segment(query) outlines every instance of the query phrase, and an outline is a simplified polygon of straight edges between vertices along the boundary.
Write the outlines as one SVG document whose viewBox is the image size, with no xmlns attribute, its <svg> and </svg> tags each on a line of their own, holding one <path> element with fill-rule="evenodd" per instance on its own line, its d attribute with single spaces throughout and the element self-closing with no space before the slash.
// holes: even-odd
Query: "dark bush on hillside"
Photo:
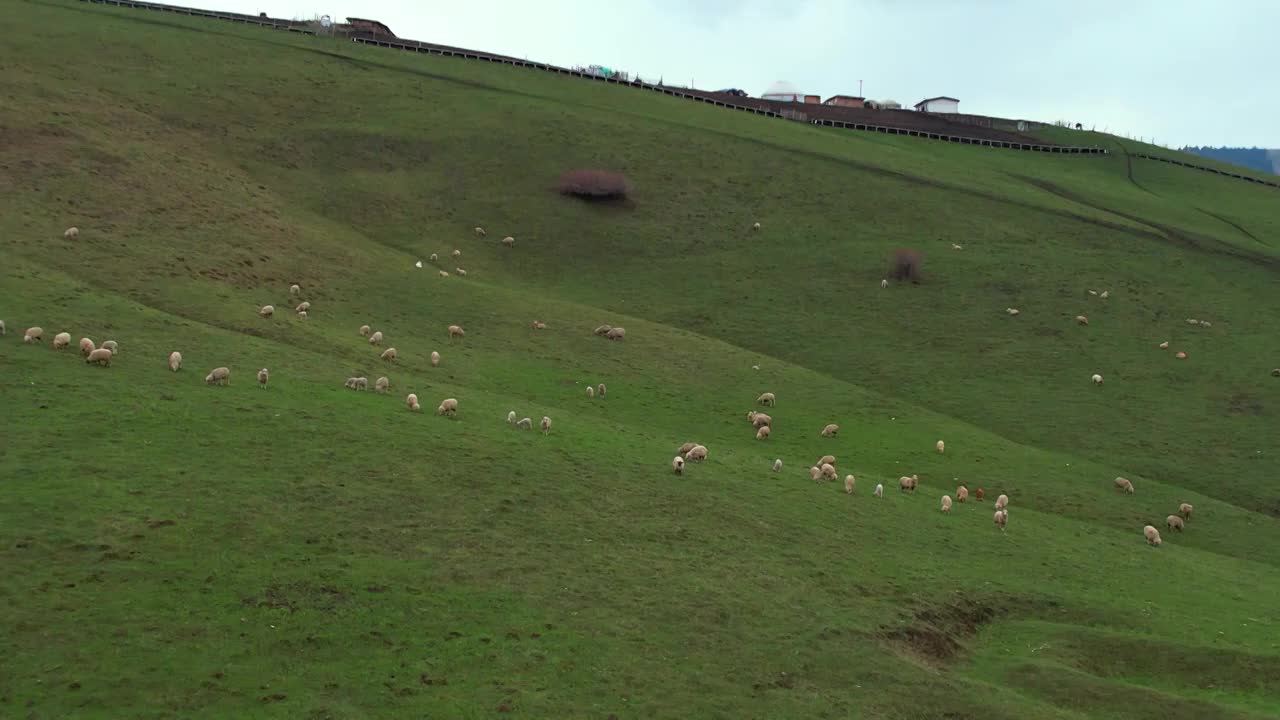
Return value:
<svg viewBox="0 0 1280 720">
<path fill-rule="evenodd" d="M 913 283 L 919 283 L 921 278 L 922 255 L 917 251 L 905 248 L 899 248 L 892 251 L 892 261 L 891 276 L 898 281 L 909 281 Z"/>
<path fill-rule="evenodd" d="M 599 170 L 580 169 L 567 172 L 560 177 L 557 188 L 561 194 L 577 197 L 586 200 L 621 200 L 626 198 L 632 189 L 630 181 L 623 174 Z"/>
</svg>

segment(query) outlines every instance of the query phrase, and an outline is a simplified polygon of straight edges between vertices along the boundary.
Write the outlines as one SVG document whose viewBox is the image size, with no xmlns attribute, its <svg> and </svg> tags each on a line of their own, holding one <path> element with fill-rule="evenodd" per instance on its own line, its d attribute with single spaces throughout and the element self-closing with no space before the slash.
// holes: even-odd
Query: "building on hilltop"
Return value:
<svg viewBox="0 0 1280 720">
<path fill-rule="evenodd" d="M 781 102 L 788 102 L 805 103 L 805 94 L 798 90 L 795 86 L 788 82 L 784 81 L 779 81 L 772 84 L 762 95 L 762 99 Z"/>
<path fill-rule="evenodd" d="M 386 25 L 379 21 L 375 20 L 348 17 L 346 26 L 341 29 L 352 32 L 368 33 L 377 36 L 381 36 L 395 38 L 396 36 Z"/>
<path fill-rule="evenodd" d="M 866 104 L 865 98 L 856 96 L 834 95 L 821 104 L 828 106 L 832 106 L 854 108 L 863 108 Z"/>
<path fill-rule="evenodd" d="M 922 100 L 914 106 L 915 110 L 921 112 L 947 114 L 958 114 L 958 99 L 945 96 L 939 96 Z"/>
</svg>

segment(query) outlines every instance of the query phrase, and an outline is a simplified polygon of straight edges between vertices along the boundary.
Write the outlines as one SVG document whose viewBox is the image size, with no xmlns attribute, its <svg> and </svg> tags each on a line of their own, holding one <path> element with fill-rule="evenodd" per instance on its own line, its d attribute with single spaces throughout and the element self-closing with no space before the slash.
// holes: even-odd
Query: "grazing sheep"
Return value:
<svg viewBox="0 0 1280 720">
<path fill-rule="evenodd" d="M 758 364 L 752 366 L 752 370 L 757 371 L 761 370 L 760 369 L 760 367 Z"/>
<path fill-rule="evenodd" d="M 110 350 L 103 348 L 99 348 L 90 352 L 86 358 L 86 363 L 89 364 L 97 363 L 106 366 L 110 365 L 112 354 Z"/>
<path fill-rule="evenodd" d="M 826 437 L 832 437 L 836 436 L 839 430 L 839 426 L 835 424 L 829 424 L 825 426 L 821 432 L 821 436 Z"/>
<path fill-rule="evenodd" d="M 1103 384 L 1103 378 L 1101 374 L 1094 374 L 1091 378 L 1092 382 L 1097 385 Z"/>
<path fill-rule="evenodd" d="M 1188 503 L 1182 503 L 1179 507 L 1179 512 L 1184 519 L 1189 519 L 1191 516 L 1193 510 L 1193 506 Z"/>
<path fill-rule="evenodd" d="M 1102 299 L 1107 299 L 1109 296 L 1109 291 L 1102 291 L 1099 296 Z"/>
<path fill-rule="evenodd" d="M 944 495 L 941 500 L 941 512 L 946 513 L 950 513 L 952 506 L 952 498 L 948 495 Z"/>
<path fill-rule="evenodd" d="M 1009 497 L 1005 494 L 1000 494 L 997 498 L 995 505 L 996 510 L 1006 510 L 1008 506 L 1009 502 Z"/>
<path fill-rule="evenodd" d="M 389 362 L 394 361 L 397 357 L 397 350 L 393 347 L 389 347 L 380 354 L 380 359 Z"/>
<path fill-rule="evenodd" d="M 696 445 L 687 452 L 685 456 L 686 460 L 692 462 L 701 462 L 706 459 L 708 452 L 707 447 L 700 445 Z"/>
<path fill-rule="evenodd" d="M 1272 377 L 1280 377 L 1280 367 L 1278 367 L 1273 369 L 1270 373 Z"/>
<path fill-rule="evenodd" d="M 597 395 L 602 398 L 605 397 L 607 389 L 605 384 L 601 383 L 597 385 L 596 392 Z"/>
<path fill-rule="evenodd" d="M 355 390 L 362 391 L 367 391 L 367 378 L 363 377 L 349 377 L 344 382 L 344 387 Z"/>
<path fill-rule="evenodd" d="M 514 424 L 517 418 L 515 410 L 510 410 L 506 417 L 506 422 L 509 424 Z"/>
<path fill-rule="evenodd" d="M 672 460 L 672 466 L 674 474 L 678 475 L 682 475 L 683 473 L 685 462 L 684 458 L 676 455 Z"/>
<path fill-rule="evenodd" d="M 226 367 L 219 367 L 214 369 L 206 376 L 205 380 L 206 384 L 227 385 L 229 385 L 229 380 L 230 370 Z"/>
<path fill-rule="evenodd" d="M 1118 477 L 1113 481 L 1116 488 L 1123 491 L 1127 494 L 1135 494 L 1134 484 L 1129 480 L 1123 477 Z"/>
<path fill-rule="evenodd" d="M 483 237 L 487 235 L 486 230 L 482 227 L 478 226 L 474 228 L 475 235 L 479 237 Z"/>
<path fill-rule="evenodd" d="M 309 316 L 308 312 L 304 310 L 305 311 L 301 311 L 297 312 L 298 317 L 302 319 L 307 319 Z"/>
<path fill-rule="evenodd" d="M 1020 315 L 1020 310 L 1016 308 L 1009 307 L 1005 309 L 1007 313 L 1012 316 Z"/>
<path fill-rule="evenodd" d="M 698 443 L 694 442 L 686 442 L 677 450 L 678 454 L 682 456 L 686 456 L 689 451 L 698 446 Z"/>
<path fill-rule="evenodd" d="M 73 226 L 68 228 L 64 232 L 64 239 L 76 239 L 79 234 L 78 228 Z"/>
<path fill-rule="evenodd" d="M 370 325 L 362 325 L 359 329 L 359 335 L 362 337 L 369 337 L 372 331 Z"/>
<path fill-rule="evenodd" d="M 437 415 L 445 415 L 452 417 L 456 414 L 458 406 L 458 401 L 453 398 L 448 398 L 441 402 L 437 409 Z"/>
<path fill-rule="evenodd" d="M 915 475 L 911 476 L 904 476 L 900 478 L 900 492 L 909 492 L 914 493 L 918 486 L 918 476 Z"/>
<path fill-rule="evenodd" d="M 541 321 L 535 320 L 532 324 L 532 329 L 537 330 L 542 330 L 546 328 L 546 324 Z"/>
<path fill-rule="evenodd" d="M 605 334 L 606 339 L 613 340 L 623 340 L 625 337 L 625 329 L 621 327 L 614 327 Z"/>
<path fill-rule="evenodd" d="M 540 426 L 542 431 L 544 435 L 549 434 L 552 426 L 552 420 L 548 416 L 544 416 L 541 420 Z"/>
<path fill-rule="evenodd" d="M 458 258 L 460 257 L 462 253 L 459 249 L 455 249 L 451 254 L 453 258 Z"/>
<path fill-rule="evenodd" d="M 819 481 L 821 478 L 821 469 L 816 466 L 810 468 L 809 473 L 812 481 Z"/>
<path fill-rule="evenodd" d="M 1165 342 L 1160 343 L 1158 347 L 1161 349 L 1168 349 L 1168 348 L 1170 344 L 1168 341 L 1163 341 Z"/>
<path fill-rule="evenodd" d="M 1187 353 L 1183 351 L 1180 351 L 1176 353 L 1175 358 L 1178 359 L 1185 359 L 1188 357 Z"/>
<path fill-rule="evenodd" d="M 936 450 L 939 454 L 943 454 L 945 451 L 945 442 L 942 440 L 938 440 L 935 445 Z"/>
<path fill-rule="evenodd" d="M 593 332 L 593 334 L 601 336 L 606 336 L 608 332 L 612 331 L 612 326 L 606 324 L 597 327 Z"/>
<path fill-rule="evenodd" d="M 968 498 L 969 494 L 968 488 L 962 485 L 957 488 L 956 493 L 956 501 L 960 503 L 966 503 Z"/>
<path fill-rule="evenodd" d="M 270 305 L 266 305 L 259 308 L 258 314 L 262 317 L 267 318 L 271 317 L 274 313 L 274 306 Z"/>
<path fill-rule="evenodd" d="M 888 287 L 889 283 L 887 279 L 882 279 L 880 283 L 880 285 L 881 289 L 885 289 Z"/>
<path fill-rule="evenodd" d="M 439 353 L 433 350 L 430 357 L 432 367 L 438 367 L 441 361 L 441 357 Z"/>
<path fill-rule="evenodd" d="M 836 465 L 836 460 L 835 456 L 831 455 L 824 455 L 814 464 L 820 467 L 825 464 Z"/>
<path fill-rule="evenodd" d="M 837 479 L 838 475 L 835 467 L 830 464 L 825 464 L 820 467 L 821 475 L 824 480 L 833 481 Z"/>
<path fill-rule="evenodd" d="M 376 331 L 370 335 L 368 340 L 369 344 L 374 345 L 380 345 L 383 340 L 383 333 L 380 331 Z"/>
<path fill-rule="evenodd" d="M 851 474 L 845 476 L 844 483 L 845 492 L 848 494 L 852 494 L 855 488 L 856 480 L 855 476 Z"/>
<path fill-rule="evenodd" d="M 1079 315 L 1075 317 L 1076 324 L 1080 325 L 1085 326 L 1089 325 L 1089 321 L 1087 317 L 1083 315 Z"/>
<path fill-rule="evenodd" d="M 1148 544 L 1154 547 L 1159 547 L 1162 542 L 1160 535 L 1157 529 L 1150 525 L 1144 526 L 1143 533 Z"/>
<path fill-rule="evenodd" d="M 775 459 L 773 466 L 773 472 L 781 472 L 783 465 L 782 461 L 779 457 L 779 459 Z"/>
<path fill-rule="evenodd" d="M 182 357 L 181 353 L 177 351 L 172 351 L 168 357 L 168 365 L 171 371 L 176 372 L 181 368 L 182 361 Z"/>
<path fill-rule="evenodd" d="M 411 393 L 406 396 L 406 405 L 409 410 L 413 412 L 417 412 L 421 410 L 421 407 L 417 395 L 413 393 Z"/>
<path fill-rule="evenodd" d="M 7 335 L 7 330 L 4 321 L 0 319 L 0 336 Z"/>
<path fill-rule="evenodd" d="M 118 343 L 113 340 L 107 340 L 102 343 L 101 347 L 108 349 L 112 352 L 113 356 L 119 354 Z"/>
<path fill-rule="evenodd" d="M 390 382 L 388 377 L 384 376 L 379 376 L 375 382 L 375 392 L 380 393 L 387 393 L 390 387 Z"/>
<path fill-rule="evenodd" d="M 467 270 L 460 268 L 455 268 L 455 272 L 458 276 L 463 277 L 467 277 Z"/>
<path fill-rule="evenodd" d="M 751 420 L 753 427 L 759 428 L 767 426 L 771 426 L 772 419 L 769 415 L 762 413 L 754 413 L 751 418 Z"/>
<path fill-rule="evenodd" d="M 954 243 L 953 242 L 951 246 L 953 250 L 963 250 L 963 246 L 959 244 Z"/>
<path fill-rule="evenodd" d="M 1088 294 L 1092 296 L 1095 296 L 1099 293 L 1095 290 L 1090 289 L 1089 291 L 1088 289 Z"/>
<path fill-rule="evenodd" d="M 86 356 L 93 351 L 96 347 L 92 340 L 88 338 L 81 338 L 78 344 L 82 355 Z"/>
<path fill-rule="evenodd" d="M 1001 531 L 1004 531 L 1007 523 L 1008 514 L 1006 510 L 998 509 L 994 513 L 993 518 L 994 522 Z"/>
<path fill-rule="evenodd" d="M 586 396 L 590 399 L 594 397 L 595 391 L 593 386 L 586 386 Z"/>
<path fill-rule="evenodd" d="M 983 488 L 980 487 L 975 490 L 975 499 L 980 502 L 984 501 L 985 497 L 985 492 Z"/>
<path fill-rule="evenodd" d="M 451 275 L 446 271 L 442 270 L 438 272 L 438 275 L 443 278 L 447 278 Z"/>
<path fill-rule="evenodd" d="M 502 239 L 502 244 L 506 247 L 510 248 L 514 246 L 515 240 L 512 236 L 508 236 Z"/>
<path fill-rule="evenodd" d="M 267 386 L 269 379 L 269 370 L 266 368 L 261 368 L 257 374 L 257 380 L 260 387 L 264 388 Z"/>
<path fill-rule="evenodd" d="M 1173 531 L 1174 530 L 1181 532 L 1184 528 L 1184 519 L 1177 515 L 1169 515 L 1166 519 L 1166 524 L 1169 530 Z"/>
<path fill-rule="evenodd" d="M 55 335 L 52 345 L 55 350 L 61 350 L 69 347 L 71 340 L 71 335 L 66 332 L 62 332 Z"/>
<path fill-rule="evenodd" d="M 1208 321 L 1202 320 L 1199 322 L 1199 326 L 1205 328 L 1209 328 L 1213 325 Z"/>
<path fill-rule="evenodd" d="M 300 295 L 301 287 L 297 284 L 292 284 L 289 289 L 290 295 L 292 296 L 296 296 Z"/>
<path fill-rule="evenodd" d="M 753 229 L 754 231 L 758 231 L 761 229 L 761 225 L 758 221 L 753 224 Z"/>
<path fill-rule="evenodd" d="M 344 380 L 344 388 L 355 390 L 357 389 L 357 381 L 360 379 L 356 377 L 349 377 Z"/>
<path fill-rule="evenodd" d="M 757 403 L 764 406 L 772 407 L 776 406 L 776 401 L 775 394 L 771 392 L 767 392 L 760 395 L 757 399 Z"/>
<path fill-rule="evenodd" d="M 436 253 L 432 253 L 429 258 L 430 262 L 434 262 L 438 261 L 438 254 Z"/>
<path fill-rule="evenodd" d="M 531 418 L 526 417 L 521 419 L 516 422 L 516 426 L 521 429 L 530 430 L 532 429 L 532 422 Z"/>
<path fill-rule="evenodd" d="M 465 337 L 465 332 L 463 328 L 457 325 L 450 325 L 447 330 L 449 338 L 452 339 L 455 337 Z"/>
<path fill-rule="evenodd" d="M 43 336 L 43 329 L 37 326 L 29 328 L 25 331 L 23 341 L 25 343 L 39 342 Z"/>
<path fill-rule="evenodd" d="M 295 311 L 299 313 L 303 313 L 309 311 L 312 303 L 305 301 L 296 306 Z"/>
<path fill-rule="evenodd" d="M 757 431 L 756 436 L 756 440 L 767 440 L 771 433 L 771 428 L 767 425 L 759 427 Z"/>
</svg>

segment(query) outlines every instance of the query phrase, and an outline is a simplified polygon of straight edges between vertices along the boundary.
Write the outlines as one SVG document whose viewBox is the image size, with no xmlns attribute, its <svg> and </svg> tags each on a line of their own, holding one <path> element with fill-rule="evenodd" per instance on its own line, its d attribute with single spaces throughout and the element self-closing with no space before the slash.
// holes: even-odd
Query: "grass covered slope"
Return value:
<svg viewBox="0 0 1280 720">
<path fill-rule="evenodd" d="M 0 341 L 0 564 L 0 715 L 47 717 L 708 717 L 1261 718 L 1280 712 L 1278 417 L 1277 197 L 1264 189 L 1154 162 L 1019 154 L 810 128 L 535 72 L 394 53 L 214 23 L 77 4 L 10 2 L 14 27 L 0 48 L 0 314 L 10 330 Z M 583 205 L 554 194 L 555 178 L 576 166 L 623 170 L 637 187 L 630 205 Z M 961 482 L 1013 498 L 1008 532 L 995 530 L 990 499 L 938 513 L 938 499 Z M 925 283 L 880 290 L 887 250 L 902 245 L 925 253 Z M 60 330 L 122 344 L 110 370 L 47 343 Z M 859 479 L 855 495 L 808 481 L 808 464 L 828 452 Z M 1186 501 L 1197 506 L 1187 530 L 1151 550 L 1140 535 Z M 764 390 L 778 394 L 773 438 L 758 443 L 742 416 Z M 711 459 L 674 478 L 669 458 L 686 439 L 707 444 Z M 355 330 L 368 322 L 401 354 L 389 369 Z M 502 421 L 508 410 L 556 422 L 550 436 L 516 431 Z M 343 377 L 389 375 L 390 396 L 342 390 Z M 427 257 L 457 249 L 469 277 L 441 279 Z M 612 344 L 589 333 L 601 322 L 627 327 L 627 341 Z M 229 388 L 208 388 L 200 379 L 218 364 L 233 368 Z M 290 282 L 313 304 L 307 321 L 291 313 Z M 455 421 L 429 413 L 446 396 L 462 403 Z M 20 343 L 27 325 L 45 328 L 43 347 Z M 898 476 L 920 474 L 915 496 L 896 492 Z M 1116 474 L 1135 480 L 1136 496 L 1114 493 Z M 406 412 L 405 393 L 417 392 L 427 413 Z M 606 382 L 608 397 L 586 400 L 585 385 Z M 171 349 L 186 357 L 179 374 L 164 367 Z M 271 368 L 270 388 L 254 388 L 254 370 Z M 827 422 L 841 423 L 837 439 L 817 437 Z"/>
</svg>

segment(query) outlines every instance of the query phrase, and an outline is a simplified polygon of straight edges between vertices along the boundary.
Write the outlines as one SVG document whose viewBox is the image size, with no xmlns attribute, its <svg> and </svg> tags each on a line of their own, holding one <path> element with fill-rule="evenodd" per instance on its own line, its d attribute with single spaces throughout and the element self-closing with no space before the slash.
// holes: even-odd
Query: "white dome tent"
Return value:
<svg viewBox="0 0 1280 720">
<path fill-rule="evenodd" d="M 791 83 L 784 81 L 779 81 L 772 84 L 762 95 L 762 99 L 775 101 L 804 103 L 805 98 L 804 94 Z"/>
</svg>

